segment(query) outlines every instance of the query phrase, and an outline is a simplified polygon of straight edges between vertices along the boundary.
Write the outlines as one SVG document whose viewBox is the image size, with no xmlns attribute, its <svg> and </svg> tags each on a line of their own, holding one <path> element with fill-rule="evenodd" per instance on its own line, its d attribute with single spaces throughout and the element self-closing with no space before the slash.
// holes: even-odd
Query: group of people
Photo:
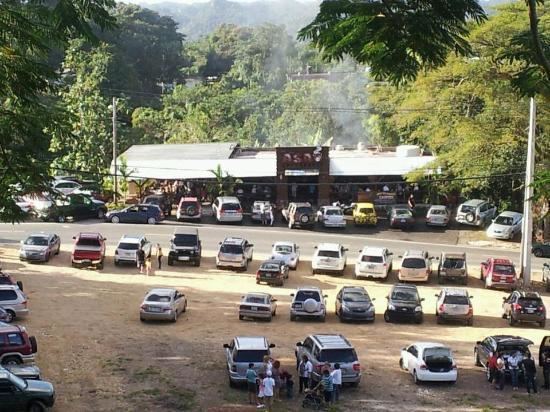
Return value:
<svg viewBox="0 0 550 412">
<path fill-rule="evenodd" d="M 504 390 L 506 371 L 506 365 L 510 373 L 511 383 L 513 390 L 518 390 L 519 386 L 519 379 L 520 371 L 522 371 L 527 392 L 529 394 L 538 392 L 538 387 L 536 378 L 537 372 L 536 365 L 529 351 L 524 355 L 517 351 L 505 358 L 503 353 L 496 352 L 491 354 L 488 359 L 487 366 L 489 373 L 488 381 L 493 384 L 496 390 Z M 542 361 L 544 384 L 545 389 L 550 389 L 550 353 L 546 352 L 542 354 Z"/>
<path fill-rule="evenodd" d="M 147 257 L 145 251 L 141 246 L 137 251 L 136 257 L 137 267 L 139 270 L 140 275 L 144 273 L 148 276 L 153 275 L 152 262 L 152 256 L 151 258 L 152 253 L 149 255 Z M 158 270 L 162 270 L 162 264 L 163 252 L 161 246 L 157 242 L 155 253 L 158 265 Z"/>
<path fill-rule="evenodd" d="M 298 364 L 299 384 L 299 394 L 309 390 L 324 394 L 323 396 L 326 403 L 334 403 L 338 401 L 342 383 L 342 372 L 339 363 L 335 363 L 333 369 L 327 362 L 321 369 L 321 379 L 314 387 L 314 382 L 312 378 L 313 370 L 313 365 L 306 355 L 304 355 Z"/>
<path fill-rule="evenodd" d="M 250 404 L 256 404 L 258 408 L 265 408 L 271 412 L 274 400 L 280 400 L 283 394 L 290 400 L 293 396 L 293 390 L 294 382 L 291 374 L 287 371 L 282 369 L 279 361 L 271 359 L 267 354 L 263 360 L 262 366 L 258 372 L 254 369 L 254 363 L 249 364 L 246 373 L 249 401 Z"/>
</svg>

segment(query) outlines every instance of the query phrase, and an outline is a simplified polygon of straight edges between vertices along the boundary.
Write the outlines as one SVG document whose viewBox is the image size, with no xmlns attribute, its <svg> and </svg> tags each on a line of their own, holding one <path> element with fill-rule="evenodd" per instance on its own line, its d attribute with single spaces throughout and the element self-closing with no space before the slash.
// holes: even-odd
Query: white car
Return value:
<svg viewBox="0 0 550 412">
<path fill-rule="evenodd" d="M 238 198 L 233 196 L 223 196 L 215 199 L 215 200 L 212 204 L 212 210 L 217 223 L 241 223 L 243 219 L 243 210 L 240 202 Z"/>
<path fill-rule="evenodd" d="M 387 248 L 371 247 L 365 246 L 360 252 L 355 265 L 355 278 L 371 278 L 386 279 L 388 275 L 392 271 L 393 255 Z"/>
<path fill-rule="evenodd" d="M 498 215 L 491 223 L 486 232 L 487 236 L 491 238 L 499 239 L 512 240 L 516 234 L 521 233 L 523 214 L 509 211 L 505 211 Z"/>
<path fill-rule="evenodd" d="M 83 186 L 76 182 L 67 180 L 57 180 L 52 183 L 52 188 L 57 191 L 66 195 L 74 192 L 82 188 L 82 187 Z"/>
<path fill-rule="evenodd" d="M 300 255 L 300 251 L 298 246 L 294 242 L 286 241 L 280 241 L 272 244 L 272 254 L 271 259 L 275 259 L 284 261 L 287 266 L 292 270 L 296 270 L 299 262 Z"/>
<path fill-rule="evenodd" d="M 430 276 L 432 271 L 432 259 L 426 251 L 413 250 L 409 250 L 404 253 L 400 269 L 398 273 L 398 277 L 399 281 L 404 281 L 413 282 L 417 281 L 422 282 L 428 282 Z"/>
<path fill-rule="evenodd" d="M 187 300 L 184 294 L 175 289 L 169 288 L 157 288 L 149 290 L 146 295 L 140 307 L 140 321 L 153 320 L 167 320 L 175 322 L 180 314 L 186 311 L 187 305 Z"/>
<path fill-rule="evenodd" d="M 341 208 L 336 206 L 321 206 L 317 212 L 317 221 L 321 223 L 324 227 L 331 228 L 346 228 L 346 221 L 343 213 Z"/>
<path fill-rule="evenodd" d="M 447 227 L 449 223 L 450 218 L 450 214 L 446 206 L 440 205 L 432 205 L 429 209 L 426 216 L 426 222 L 425 220 L 426 225 L 431 226 L 438 226 Z"/>
<path fill-rule="evenodd" d="M 341 244 L 333 243 L 322 243 L 315 247 L 315 251 L 312 258 L 312 274 L 323 272 L 327 272 L 336 273 L 342 276 L 347 263 L 347 253 L 348 249 L 343 247 Z"/>
<path fill-rule="evenodd" d="M 261 293 L 251 292 L 253 293 L 248 293 L 242 297 L 239 308 L 239 320 L 243 320 L 244 318 L 261 319 L 265 319 L 269 321 L 276 315 L 277 305 L 277 300 L 271 294 L 265 293 Z"/>
<path fill-rule="evenodd" d="M 415 383 L 419 384 L 424 381 L 433 381 L 450 382 L 455 383 L 457 379 L 457 366 L 450 348 L 440 343 L 426 342 L 417 342 L 402 349 L 399 363 L 401 368 L 408 371 L 413 377 Z"/>
<path fill-rule="evenodd" d="M 136 265 L 137 263 L 137 252 L 139 248 L 143 249 L 146 257 L 151 256 L 152 248 L 152 243 L 143 236 L 141 235 L 123 235 L 119 241 L 115 250 L 114 260 L 114 264 L 118 266 L 122 263 L 130 263 Z"/>
</svg>

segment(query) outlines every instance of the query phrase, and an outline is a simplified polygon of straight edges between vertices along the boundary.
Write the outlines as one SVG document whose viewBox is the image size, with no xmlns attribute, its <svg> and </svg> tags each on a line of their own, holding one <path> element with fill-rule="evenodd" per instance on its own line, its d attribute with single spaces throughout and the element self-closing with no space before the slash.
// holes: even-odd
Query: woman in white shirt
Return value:
<svg viewBox="0 0 550 412">
<path fill-rule="evenodd" d="M 331 374 L 333 381 L 333 402 L 335 402 L 339 400 L 339 393 L 342 383 L 342 374 L 339 363 L 335 363 L 334 365 L 334 369 L 331 373 Z"/>
</svg>

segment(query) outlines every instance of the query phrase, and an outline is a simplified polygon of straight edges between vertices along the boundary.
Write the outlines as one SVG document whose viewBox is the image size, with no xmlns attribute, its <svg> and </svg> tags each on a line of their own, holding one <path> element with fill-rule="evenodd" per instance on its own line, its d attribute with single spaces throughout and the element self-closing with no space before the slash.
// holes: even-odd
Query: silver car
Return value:
<svg viewBox="0 0 550 412">
<path fill-rule="evenodd" d="M 122 263 L 130 263 L 136 265 L 137 263 L 137 252 L 139 248 L 143 249 L 146 257 L 150 257 L 152 252 L 152 243 L 146 239 L 143 235 L 123 235 L 120 240 L 115 250 L 114 261 L 114 265 L 119 265 Z"/>
<path fill-rule="evenodd" d="M 27 305 L 27 296 L 15 285 L 0 285 L 0 306 L 8 313 L 8 317 L 5 322 L 9 323 L 16 319 L 25 318 L 29 312 Z"/>
<path fill-rule="evenodd" d="M 246 271 L 249 263 L 253 260 L 253 245 L 243 238 L 235 237 L 228 237 L 224 239 L 224 241 L 219 243 L 219 249 L 216 258 L 216 267 L 219 269 L 227 267 L 240 269 Z"/>
<path fill-rule="evenodd" d="M 35 233 L 28 236 L 26 240 L 22 241 L 19 253 L 19 257 L 21 261 L 39 261 L 48 262 L 51 257 L 59 254 L 60 248 L 60 238 L 58 235 L 50 233 Z"/>
<path fill-rule="evenodd" d="M 235 338 L 228 344 L 224 344 L 228 374 L 229 374 L 229 385 L 232 387 L 238 384 L 242 384 L 246 383 L 246 372 L 249 367 L 249 363 L 253 363 L 253 369 L 259 372 L 263 365 L 263 359 L 266 355 L 271 356 L 271 348 L 275 347 L 275 344 L 270 344 L 266 338 L 262 336 L 240 336 Z"/>
<path fill-rule="evenodd" d="M 167 320 L 175 322 L 180 314 L 186 311 L 187 305 L 187 300 L 184 294 L 175 289 L 169 288 L 156 288 L 150 290 L 145 296 L 140 308 L 140 321 L 153 320 Z"/>
<path fill-rule="evenodd" d="M 272 320 L 272 317 L 276 315 L 277 305 L 277 300 L 271 294 L 263 293 L 248 293 L 243 296 L 239 308 L 239 320 L 243 320 L 245 317 L 250 318 Z"/>
<path fill-rule="evenodd" d="M 472 298 L 466 289 L 454 288 L 443 288 L 437 296 L 436 309 L 435 311 L 437 323 L 440 324 L 446 321 L 460 321 L 464 322 L 469 326 L 473 326 L 473 307 L 471 301 Z"/>
<path fill-rule="evenodd" d="M 280 241 L 272 244 L 272 259 L 281 260 L 292 270 L 296 270 L 299 262 L 300 254 L 300 248 L 294 242 L 288 241 Z"/>
</svg>

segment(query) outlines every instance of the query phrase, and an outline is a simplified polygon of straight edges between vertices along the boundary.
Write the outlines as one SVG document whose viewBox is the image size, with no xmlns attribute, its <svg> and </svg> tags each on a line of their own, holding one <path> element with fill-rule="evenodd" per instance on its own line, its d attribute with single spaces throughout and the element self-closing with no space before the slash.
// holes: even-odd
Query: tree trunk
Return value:
<svg viewBox="0 0 550 412">
<path fill-rule="evenodd" d="M 529 10 L 530 29 L 533 40 L 535 53 L 538 58 L 540 65 L 545 73 L 548 80 L 550 80 L 550 61 L 546 58 L 538 30 L 538 23 L 539 21 L 537 13 L 537 0 L 527 0 L 527 3 Z"/>
</svg>

